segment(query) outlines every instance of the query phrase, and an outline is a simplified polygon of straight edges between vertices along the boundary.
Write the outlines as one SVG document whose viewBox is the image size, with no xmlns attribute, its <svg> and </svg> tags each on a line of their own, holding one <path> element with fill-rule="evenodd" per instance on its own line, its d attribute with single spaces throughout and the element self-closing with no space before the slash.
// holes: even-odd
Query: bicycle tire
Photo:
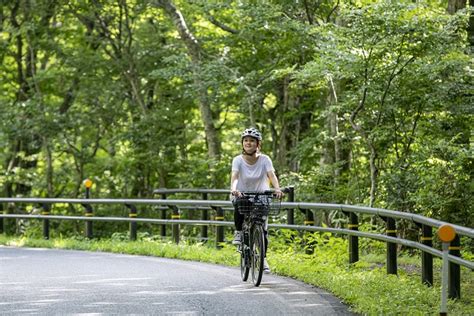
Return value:
<svg viewBox="0 0 474 316">
<path fill-rule="evenodd" d="M 262 279 L 265 254 L 264 238 L 264 234 L 262 225 L 257 224 L 253 226 L 251 242 L 251 269 L 252 281 L 257 288 L 260 284 Z"/>
<path fill-rule="evenodd" d="M 241 253 L 240 259 L 241 277 L 244 282 L 248 280 L 249 272 L 250 268 L 246 262 L 248 262 L 249 261 L 245 259 L 246 255 L 245 245 L 243 242 L 240 246 L 240 255 Z"/>
</svg>

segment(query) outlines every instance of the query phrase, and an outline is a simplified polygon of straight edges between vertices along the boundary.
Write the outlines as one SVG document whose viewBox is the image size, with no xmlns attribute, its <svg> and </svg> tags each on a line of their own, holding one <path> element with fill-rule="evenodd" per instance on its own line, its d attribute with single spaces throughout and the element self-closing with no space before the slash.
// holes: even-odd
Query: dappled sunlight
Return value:
<svg viewBox="0 0 474 316">
<path fill-rule="evenodd" d="M 153 278 L 113 278 L 109 279 L 103 279 L 93 280 L 77 281 L 72 283 L 75 284 L 92 284 L 97 283 L 112 284 L 108 282 L 119 281 L 131 281 L 129 282 L 136 281 L 150 280 Z"/>
<path fill-rule="evenodd" d="M 306 308 L 311 307 L 321 307 L 325 305 L 323 304 L 296 304 L 293 306 L 298 307 L 302 307 Z"/>
<path fill-rule="evenodd" d="M 314 295 L 314 292 L 303 292 L 299 291 L 301 292 L 290 292 L 286 295 Z"/>
<path fill-rule="evenodd" d="M 2 282 L 1 281 L 0 286 L 7 286 L 16 285 L 20 285 L 31 284 L 28 282 Z"/>
<path fill-rule="evenodd" d="M 40 304 L 47 304 L 61 302 L 65 300 L 63 299 L 42 299 L 44 300 L 39 300 L 33 301 L 29 304 L 35 305 Z"/>
<path fill-rule="evenodd" d="M 12 260 L 23 259 L 27 259 L 28 257 L 29 256 L 13 257 L 8 257 L 4 256 L 0 258 L 0 261 L 7 260 Z"/>
<path fill-rule="evenodd" d="M 71 288 L 67 288 L 61 287 L 63 288 L 42 288 L 38 290 L 41 292 L 57 292 L 58 294 L 58 295 L 65 292 L 75 292 L 86 291 L 86 289 Z"/>
<path fill-rule="evenodd" d="M 56 276 L 49 276 L 46 278 L 51 279 L 57 279 L 55 280 L 68 279 L 85 278 L 95 278 L 101 276 L 97 274 L 80 274 L 78 275 L 74 275 Z"/>
<path fill-rule="evenodd" d="M 19 310 L 15 310 L 15 312 L 20 313 L 35 313 L 39 312 L 39 309 L 17 309 Z"/>
</svg>

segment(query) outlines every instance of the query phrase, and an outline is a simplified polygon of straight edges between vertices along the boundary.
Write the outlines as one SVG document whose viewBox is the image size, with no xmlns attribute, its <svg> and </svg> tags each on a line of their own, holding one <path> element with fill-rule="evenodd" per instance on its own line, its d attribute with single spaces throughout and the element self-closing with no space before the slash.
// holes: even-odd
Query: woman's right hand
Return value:
<svg viewBox="0 0 474 316">
<path fill-rule="evenodd" d="M 232 195 L 237 197 L 241 197 L 241 195 L 242 195 L 240 191 L 236 190 L 232 190 L 231 193 Z"/>
</svg>

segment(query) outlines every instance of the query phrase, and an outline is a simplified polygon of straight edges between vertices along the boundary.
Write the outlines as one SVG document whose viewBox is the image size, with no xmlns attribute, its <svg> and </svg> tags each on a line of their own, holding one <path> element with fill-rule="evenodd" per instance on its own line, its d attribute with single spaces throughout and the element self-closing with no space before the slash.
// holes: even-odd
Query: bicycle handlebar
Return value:
<svg viewBox="0 0 474 316">
<path fill-rule="evenodd" d="M 240 191 L 241 194 L 245 196 L 246 195 L 266 195 L 270 196 L 274 194 L 276 190 L 274 189 L 270 189 L 263 191 Z M 290 192 L 290 188 L 286 187 L 279 190 L 284 193 L 288 193 Z"/>
</svg>

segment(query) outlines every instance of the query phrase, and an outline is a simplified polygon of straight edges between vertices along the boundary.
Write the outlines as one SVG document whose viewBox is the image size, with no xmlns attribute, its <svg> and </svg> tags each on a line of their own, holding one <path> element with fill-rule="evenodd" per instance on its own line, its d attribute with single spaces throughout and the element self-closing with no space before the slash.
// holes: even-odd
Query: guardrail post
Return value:
<svg viewBox="0 0 474 316">
<path fill-rule="evenodd" d="M 387 242 L 387 273 L 390 274 L 397 274 L 397 244 L 395 243 Z M 386 224 L 386 232 L 387 236 L 393 237 L 397 237 L 396 223 L 394 218 L 385 218 Z"/>
<path fill-rule="evenodd" d="M 449 265 L 449 276 L 448 297 L 451 299 L 461 299 L 460 276 L 460 265 L 450 262 Z M 449 254 L 454 256 L 461 257 L 460 250 L 460 238 L 458 234 L 457 234 L 451 242 L 449 248 Z"/>
<path fill-rule="evenodd" d="M 224 227 L 219 225 L 217 225 L 216 228 L 216 248 L 220 249 L 223 246 L 220 244 L 224 242 Z M 214 219 L 217 221 L 223 221 L 224 219 L 224 212 L 222 208 L 223 207 L 214 207 L 213 205 L 213 207 L 216 211 L 216 215 Z"/>
<path fill-rule="evenodd" d="M 6 219 L 2 219 L 3 224 L 1 225 L 2 229 L 2 232 L 6 235 L 15 235 L 16 225 L 16 219 L 12 219 L 4 218 Z M 14 210 L 15 206 L 11 203 L 5 203 L 5 205 L 4 206 L 2 202 L 1 207 L 2 213 L 6 215 L 12 213 L 12 209 Z"/>
<path fill-rule="evenodd" d="M 294 209 L 287 209 L 287 224 L 289 225 L 293 225 L 294 223 Z M 288 195 L 288 199 L 287 197 L 288 202 L 294 202 L 295 198 L 294 193 L 294 187 L 290 186 L 292 187 L 288 187 L 289 190 Z"/>
<path fill-rule="evenodd" d="M 208 238 L 208 226 L 203 225 L 202 227 L 201 225 L 201 242 L 206 242 Z M 207 209 L 203 209 L 201 212 L 201 220 L 206 221 L 208 220 L 208 211 Z M 208 197 L 207 193 L 203 193 L 202 198 L 203 196 L 203 200 L 207 200 L 208 198 Z"/>
<path fill-rule="evenodd" d="M 358 236 L 349 236 L 349 263 L 354 263 L 359 261 L 359 249 Z M 348 227 L 351 231 L 352 230 L 358 231 L 358 217 L 356 213 L 350 212 L 349 215 L 349 222 Z"/>
<path fill-rule="evenodd" d="M 44 239 L 48 240 L 49 238 L 50 233 L 49 226 L 49 219 L 45 218 L 43 221 L 43 235 Z M 42 203 L 41 205 L 43 210 L 41 214 L 45 216 L 50 215 L 50 205 L 45 203 Z"/>
<path fill-rule="evenodd" d="M 433 286 L 433 258 L 432 254 L 426 252 L 422 252 L 422 283 L 423 283 L 429 286 Z M 429 247 L 433 247 L 433 236 L 432 227 L 428 225 L 423 224 L 421 225 L 422 235 L 420 238 L 421 243 Z"/>
<path fill-rule="evenodd" d="M 137 222 L 130 222 L 129 228 L 130 230 L 130 240 L 135 241 L 137 238 Z M 125 205 L 129 210 L 129 218 L 136 218 L 137 216 L 137 210 L 135 206 L 131 204 L 125 204 Z"/>
<path fill-rule="evenodd" d="M 172 223 L 172 231 L 173 239 L 176 244 L 179 244 L 180 238 L 180 228 L 179 224 Z M 179 220 L 180 218 L 179 208 L 178 207 L 174 205 L 171 205 L 168 207 L 172 209 L 172 213 L 171 218 L 173 220 Z"/>
<path fill-rule="evenodd" d="M 93 235 L 93 222 L 91 221 L 87 221 L 86 219 L 85 224 L 85 232 L 86 238 L 92 239 Z M 90 189 L 93 183 L 90 179 L 86 179 L 85 181 L 84 179 L 84 185 L 86 189 L 85 192 L 85 199 L 89 199 L 90 197 Z M 86 209 L 85 216 L 88 217 L 92 217 L 93 215 L 93 209 L 91 205 L 89 204 L 82 204 L 85 208 Z"/>
<path fill-rule="evenodd" d="M 164 224 L 162 224 L 160 228 L 160 234 L 162 238 L 166 237 L 166 225 Z M 166 219 L 166 209 L 161 209 L 161 219 Z M 163 200 L 166 200 L 167 198 L 166 194 L 164 193 L 162 193 L 161 196 Z"/>
<path fill-rule="evenodd" d="M 305 215 L 304 225 L 307 226 L 314 226 L 314 216 L 312 211 L 307 209 L 305 210 L 301 210 L 304 211 Z M 305 248 L 305 253 L 308 254 L 314 254 L 313 243 L 312 241 L 308 241 Z"/>
<path fill-rule="evenodd" d="M 93 228 L 92 221 L 85 220 L 85 237 L 89 239 L 92 239 L 93 237 Z M 85 214 L 83 214 L 87 217 L 92 217 L 93 215 L 93 209 L 91 205 L 89 204 L 82 204 L 82 205 L 85 209 Z"/>
</svg>

